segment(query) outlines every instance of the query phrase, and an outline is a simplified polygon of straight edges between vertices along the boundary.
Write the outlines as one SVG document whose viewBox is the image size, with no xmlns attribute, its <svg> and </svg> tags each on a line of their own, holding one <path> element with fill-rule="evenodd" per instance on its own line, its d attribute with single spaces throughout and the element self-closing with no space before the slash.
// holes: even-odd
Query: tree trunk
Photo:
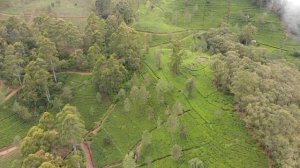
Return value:
<svg viewBox="0 0 300 168">
<path fill-rule="evenodd" d="M 46 86 L 45 88 L 46 96 L 48 103 L 50 100 L 50 93 L 48 88 Z"/>
<path fill-rule="evenodd" d="M 55 82 L 57 82 L 57 77 L 56 76 L 55 69 L 52 65 L 52 71 Z"/>
</svg>

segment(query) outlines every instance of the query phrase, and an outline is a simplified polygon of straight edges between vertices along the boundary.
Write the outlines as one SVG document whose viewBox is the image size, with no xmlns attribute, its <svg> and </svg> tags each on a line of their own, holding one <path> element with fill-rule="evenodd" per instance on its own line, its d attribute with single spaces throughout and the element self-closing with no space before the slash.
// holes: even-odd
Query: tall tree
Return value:
<svg viewBox="0 0 300 168">
<path fill-rule="evenodd" d="M 251 24 L 248 24 L 243 27 L 239 38 L 241 43 L 245 45 L 249 45 L 250 44 L 253 39 L 254 41 L 257 32 L 257 28 Z"/>
<path fill-rule="evenodd" d="M 123 160 L 123 164 L 122 162 L 123 168 L 136 168 L 137 167 L 134 159 L 134 155 L 131 151 L 129 154 L 126 154 Z"/>
<path fill-rule="evenodd" d="M 103 19 L 98 17 L 93 13 L 91 13 L 87 20 L 87 25 L 85 29 L 85 35 L 84 40 L 85 46 L 86 46 L 90 47 L 91 45 L 96 44 L 101 48 L 103 52 L 105 45 L 105 36 L 107 31 L 106 28 L 106 23 Z"/>
<path fill-rule="evenodd" d="M 171 58 L 170 67 L 171 71 L 175 74 L 178 75 L 180 72 L 180 67 L 182 62 L 182 58 L 184 54 L 184 53 L 181 49 L 179 42 L 174 42 L 173 45 L 173 50 Z"/>
<path fill-rule="evenodd" d="M 17 52 L 15 46 L 20 46 L 21 48 L 22 44 L 19 42 L 18 42 L 13 45 L 9 45 L 6 50 L 5 52 L 4 63 L 4 68 L 5 72 L 7 75 L 7 79 L 11 82 L 14 80 L 12 79 L 17 79 L 18 82 L 21 86 L 22 84 L 22 74 L 24 70 L 24 66 L 25 62 L 23 56 L 23 54 L 19 52 Z"/>
<path fill-rule="evenodd" d="M 135 16 L 134 3 L 131 3 L 127 0 L 119 0 L 114 9 L 114 12 L 116 16 L 117 16 L 119 20 L 123 21 L 127 24 L 131 23 L 134 19 Z"/>
<path fill-rule="evenodd" d="M 72 144 L 73 148 L 76 152 L 76 147 L 83 139 L 83 137 L 86 132 L 84 123 L 80 118 L 80 116 L 75 106 L 65 105 L 61 112 L 59 112 L 56 116 L 57 123 L 56 127 L 59 133 L 59 137 L 61 145 L 65 145 Z"/>
<path fill-rule="evenodd" d="M 112 13 L 113 5 L 112 1 L 110 0 L 96 0 L 95 3 L 96 11 L 97 15 L 98 15 L 105 19 Z"/>
<path fill-rule="evenodd" d="M 194 78 L 191 78 L 187 80 L 185 84 L 185 88 L 188 94 L 188 97 L 192 97 L 192 95 L 196 88 Z"/>
<path fill-rule="evenodd" d="M 30 105 L 34 105 L 34 107 L 37 107 L 37 105 L 42 105 L 37 103 L 42 103 L 44 98 L 46 98 L 49 103 L 50 99 L 50 94 L 49 87 L 51 84 L 51 79 L 50 81 L 51 76 L 47 70 L 44 68 L 45 64 L 44 60 L 40 59 L 35 60 L 37 61 L 31 61 L 27 66 L 25 69 L 25 74 L 23 82 L 23 87 L 21 97 L 23 103 Z"/>
<path fill-rule="evenodd" d="M 104 58 L 103 54 L 102 56 L 102 51 L 100 45 L 99 47 L 96 43 L 91 46 L 89 48 L 87 52 L 87 60 L 90 66 L 93 67 L 94 67 L 96 63 L 100 58 Z"/>
<path fill-rule="evenodd" d="M 112 34 L 112 37 L 109 45 L 110 51 L 111 53 L 115 53 L 119 58 L 124 59 L 125 63 L 125 67 L 130 70 L 136 70 L 140 68 L 141 56 L 141 46 L 140 39 L 136 31 L 129 27 L 123 22 L 124 23 L 121 23 L 116 32 Z"/>
<path fill-rule="evenodd" d="M 40 36 L 38 40 L 38 47 L 39 45 L 37 52 L 38 59 L 39 58 L 43 59 L 48 66 L 49 70 L 51 70 L 54 78 L 55 82 L 57 82 L 56 72 L 56 68 L 60 66 L 60 61 L 58 57 L 58 53 L 56 49 L 56 47 L 54 43 L 50 41 L 51 40 L 45 37 L 41 36 Z"/>
<path fill-rule="evenodd" d="M 66 53 L 68 54 L 74 50 L 75 48 L 79 48 L 82 44 L 83 40 L 83 36 L 79 29 L 70 22 L 68 22 L 64 20 L 53 15 L 43 15 L 36 17 L 34 20 L 34 25 L 41 33 L 41 34 L 47 38 L 49 38 L 52 42 L 56 44 L 56 47 L 60 54 L 60 56 L 64 56 Z"/>
<path fill-rule="evenodd" d="M 117 60 L 112 55 L 111 57 L 107 59 L 103 58 L 100 58 L 97 62 L 94 68 L 93 75 L 94 75 L 93 80 L 97 87 L 99 91 L 107 94 L 111 95 L 114 93 L 118 92 L 121 87 L 122 84 L 125 80 L 125 76 L 126 78 L 127 71 L 123 65 Z"/>
<path fill-rule="evenodd" d="M 176 144 L 171 148 L 171 155 L 174 161 L 179 161 L 182 157 L 183 156 L 182 147 Z"/>
<path fill-rule="evenodd" d="M 72 68 L 79 69 L 77 70 L 82 70 L 87 69 L 89 64 L 88 61 L 87 56 L 84 54 L 82 49 L 78 49 L 74 51 L 70 56 L 69 61 L 68 59 L 69 63 L 69 66 Z"/>
</svg>

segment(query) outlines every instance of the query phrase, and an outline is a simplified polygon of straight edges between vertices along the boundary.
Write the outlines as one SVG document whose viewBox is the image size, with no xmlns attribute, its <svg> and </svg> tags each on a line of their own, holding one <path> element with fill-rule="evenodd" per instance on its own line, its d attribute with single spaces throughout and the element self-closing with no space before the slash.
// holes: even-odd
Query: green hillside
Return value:
<svg viewBox="0 0 300 168">
<path fill-rule="evenodd" d="M 206 167 L 215 168 L 266 168 L 270 166 L 270 160 L 252 136 L 236 110 L 234 96 L 230 94 L 226 95 L 218 91 L 213 82 L 213 73 L 210 67 L 211 63 L 211 57 L 208 53 L 196 50 L 196 37 L 206 33 L 209 29 L 219 27 L 223 24 L 230 24 L 235 33 L 239 33 L 242 27 L 250 23 L 258 28 L 256 36 L 256 46 L 266 47 L 268 55 L 275 53 L 279 56 L 273 59 L 285 58 L 300 67 L 300 60 L 290 55 L 300 50 L 300 46 L 297 42 L 286 36 L 285 29 L 276 15 L 252 5 L 250 0 L 154 0 L 150 1 L 141 0 L 133 23 L 129 25 L 130 29 L 134 29 L 142 40 L 142 68 L 134 73 L 133 78 L 122 85 L 125 91 L 123 98 L 110 97 L 103 94 L 101 100 L 97 100 L 98 91 L 94 84 L 93 74 L 89 71 L 85 74 L 80 71 L 69 72 L 62 67 L 58 77 L 60 88 L 67 88 L 71 90 L 72 96 L 66 103 L 76 106 L 88 132 L 84 138 L 88 143 L 91 149 L 93 164 L 98 168 L 122 167 L 122 162 L 125 155 L 132 152 L 141 156 L 137 161 L 138 167 L 169 168 L 188 168 L 190 160 L 194 158 L 201 160 Z M 64 19 L 73 23 L 83 32 L 87 22 L 86 19 L 94 8 L 94 0 L 31 0 L 15 5 L 9 1 L 0 2 L 0 19 L 4 20 L 11 16 L 20 16 L 31 24 L 33 18 L 43 13 L 51 12 Z M 10 111 L 16 98 L 14 97 L 0 107 L 0 148 L 10 146 L 19 137 L 24 138 L 27 132 L 36 122 L 37 115 L 33 122 L 24 122 Z M 184 54 L 179 75 L 174 75 L 170 68 L 174 40 L 180 42 Z M 142 107 L 135 106 L 132 97 L 134 86 L 138 89 L 145 89 L 147 96 Z M 176 115 L 178 129 L 172 135 L 170 119 L 172 109 L 179 101 L 183 111 Z M 16 151 L 7 156 L 0 156 L 0 167 L 7 168 L 11 166 L 12 160 L 21 158 L 20 153 Z M 175 144 L 182 148 L 182 156 L 179 160 L 173 159 L 172 150 Z M 186 90 L 186 82 L 192 79 L 195 83 L 195 88 L 191 97 Z M 164 101 L 160 101 L 158 90 L 158 84 L 165 85 Z M 142 145 L 146 133 L 151 135 L 149 146 L 144 148 Z M 53 114 L 60 110 L 51 107 L 54 102 L 46 109 Z M 55 100 L 61 99 L 62 93 L 54 93 Z M 131 100 L 132 104 L 126 106 L 126 100 Z M 159 54 L 160 63 L 161 69 L 157 67 Z"/>
</svg>

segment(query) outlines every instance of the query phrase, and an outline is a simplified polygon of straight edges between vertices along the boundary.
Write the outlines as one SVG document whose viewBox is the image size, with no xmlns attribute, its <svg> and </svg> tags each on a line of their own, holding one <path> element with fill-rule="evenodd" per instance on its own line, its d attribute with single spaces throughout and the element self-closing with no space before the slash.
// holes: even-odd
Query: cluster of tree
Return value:
<svg viewBox="0 0 300 168">
<path fill-rule="evenodd" d="M 56 47 L 60 54 L 59 55 L 62 59 L 63 57 L 67 52 L 67 54 L 74 49 L 81 47 L 83 42 L 82 39 L 83 34 L 80 32 L 78 28 L 74 26 L 71 22 L 68 22 L 62 19 L 60 19 L 54 16 L 48 15 L 42 15 L 35 18 L 34 19 L 34 26 L 37 30 L 38 28 L 39 33 L 45 37 L 50 39 L 53 43 L 55 43 Z"/>
<path fill-rule="evenodd" d="M 207 34 L 205 39 L 209 49 L 213 49 L 214 56 L 211 66 L 214 73 L 214 78 L 215 86 L 220 90 L 225 92 L 234 94 L 237 105 L 237 110 L 241 113 L 245 114 L 244 120 L 247 124 L 255 133 L 256 137 L 261 143 L 278 165 L 282 167 L 300 167 L 300 155 L 299 151 L 300 141 L 300 136 L 299 132 L 300 128 L 300 111 L 299 107 L 300 103 L 300 73 L 295 66 L 282 60 L 270 60 L 266 59 L 266 50 L 256 47 L 243 45 L 237 42 L 239 35 L 234 34 L 228 27 L 221 27 L 220 29 L 212 30 Z M 220 44 L 215 38 L 222 39 Z"/>
<path fill-rule="evenodd" d="M 138 6 L 139 2 L 138 0 L 96 0 L 95 4 L 96 8 L 96 12 L 98 16 L 103 17 L 101 18 L 106 19 L 112 16 L 114 16 L 120 22 L 124 21 L 124 22 L 128 24 L 132 22 L 135 18 L 135 14 L 137 9 L 137 4 Z"/>
<path fill-rule="evenodd" d="M 30 120 L 30 116 L 34 116 L 32 112 L 43 111 L 45 107 L 59 104 L 54 95 L 62 91 L 62 81 L 58 81 L 57 76 L 57 71 L 68 70 L 94 70 L 94 81 L 100 92 L 110 95 L 116 93 L 131 72 L 140 69 L 141 55 L 141 48 L 138 33 L 112 15 L 105 20 L 92 13 L 87 20 L 87 25 L 83 33 L 71 23 L 58 18 L 54 15 L 42 15 L 35 18 L 33 25 L 29 26 L 20 19 L 13 17 L 1 22 L 0 31 L 0 79 L 7 85 L 18 87 L 22 87 L 21 93 L 17 95 L 17 103 L 20 107 L 16 108 L 22 119 Z"/>
<path fill-rule="evenodd" d="M 23 159 L 20 166 L 23 168 L 49 168 L 62 167 L 66 168 L 79 167 L 83 167 L 83 162 L 82 155 L 78 149 L 77 151 L 77 147 L 83 139 L 83 137 L 86 132 L 84 124 L 79 115 L 75 107 L 67 105 L 61 111 L 54 116 L 50 113 L 46 112 L 42 115 L 37 125 L 32 127 L 28 132 L 27 135 L 22 142 L 20 146 Z"/>
<path fill-rule="evenodd" d="M 123 21 L 116 30 L 112 33 L 110 37 L 107 38 L 108 42 L 107 43 L 107 52 L 104 52 L 103 55 L 111 55 L 109 56 L 102 56 L 100 51 L 96 64 L 94 67 L 94 82 L 98 87 L 100 92 L 107 93 L 105 94 L 112 95 L 118 92 L 124 82 L 128 78 L 127 71 L 130 74 L 135 71 L 140 69 L 141 63 L 141 46 L 140 39 L 136 31 L 127 26 Z M 90 47 L 88 53 L 92 52 Z"/>
</svg>

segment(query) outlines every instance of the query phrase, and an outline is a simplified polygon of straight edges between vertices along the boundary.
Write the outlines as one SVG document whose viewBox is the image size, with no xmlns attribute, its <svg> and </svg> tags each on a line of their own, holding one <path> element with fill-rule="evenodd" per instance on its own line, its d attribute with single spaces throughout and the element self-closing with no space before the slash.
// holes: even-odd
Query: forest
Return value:
<svg viewBox="0 0 300 168">
<path fill-rule="evenodd" d="M 280 19 L 286 15 L 284 9 L 277 1 L 258 0 L 105 0 L 3 0 L 0 5 L 0 168 L 111 168 L 115 167 L 132 168 L 138 167 L 175 168 L 243 167 L 248 168 L 300 168 L 300 45 L 296 37 L 298 29 L 288 29 Z"/>
</svg>

